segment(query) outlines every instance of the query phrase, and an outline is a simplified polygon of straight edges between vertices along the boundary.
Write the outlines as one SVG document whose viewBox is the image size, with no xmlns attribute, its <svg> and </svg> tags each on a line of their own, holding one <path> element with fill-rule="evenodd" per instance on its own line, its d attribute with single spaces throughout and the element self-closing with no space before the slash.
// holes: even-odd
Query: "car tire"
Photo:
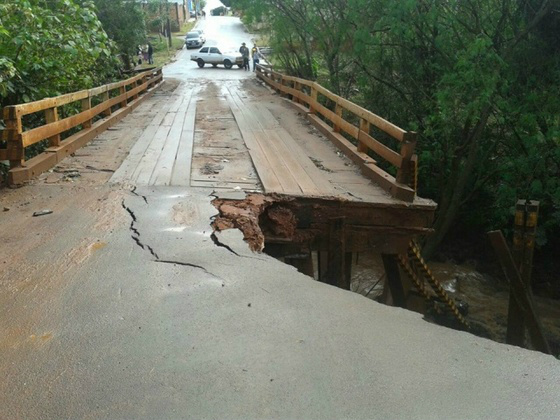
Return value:
<svg viewBox="0 0 560 420">
<path fill-rule="evenodd" d="M 197 60 L 197 64 L 199 68 L 203 68 L 205 64 L 204 60 L 200 58 L 198 59 Z"/>
<path fill-rule="evenodd" d="M 223 63 L 225 68 L 227 69 L 231 69 L 233 65 L 231 61 L 227 59 L 223 61 L 225 62 Z"/>
</svg>

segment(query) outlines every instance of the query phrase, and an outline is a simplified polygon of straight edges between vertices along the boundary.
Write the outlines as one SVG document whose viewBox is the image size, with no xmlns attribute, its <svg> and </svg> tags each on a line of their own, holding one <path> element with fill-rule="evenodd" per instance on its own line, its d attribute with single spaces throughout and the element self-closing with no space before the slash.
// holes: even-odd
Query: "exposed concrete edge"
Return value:
<svg viewBox="0 0 560 420">
<path fill-rule="evenodd" d="M 84 146 L 90 141 L 109 128 L 117 123 L 129 114 L 145 100 L 153 94 L 155 90 L 161 86 L 163 79 L 154 86 L 147 90 L 143 95 L 132 101 L 125 107 L 117 110 L 108 117 L 98 121 L 90 127 L 62 141 L 60 146 L 49 148 L 42 153 L 25 162 L 23 167 L 11 169 L 8 173 L 8 182 L 10 186 L 20 186 L 53 167 L 75 151 Z"/>
</svg>

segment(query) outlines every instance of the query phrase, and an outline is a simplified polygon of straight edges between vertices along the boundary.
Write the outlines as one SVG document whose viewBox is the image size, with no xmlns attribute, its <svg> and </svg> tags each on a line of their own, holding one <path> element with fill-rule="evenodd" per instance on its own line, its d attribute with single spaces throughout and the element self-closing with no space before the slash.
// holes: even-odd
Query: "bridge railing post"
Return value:
<svg viewBox="0 0 560 420">
<path fill-rule="evenodd" d="M 121 86 L 119 89 L 119 94 L 122 95 L 126 95 L 126 91 L 126 86 Z M 123 108 L 127 106 L 127 100 L 126 96 L 125 96 L 123 100 L 121 100 L 120 105 L 121 108 Z"/>
<path fill-rule="evenodd" d="M 3 114 L 3 118 L 6 128 L 2 132 L 2 140 L 6 141 L 7 145 L 6 154 L 10 164 L 10 168 L 15 168 L 23 166 L 24 162 L 25 156 L 22 138 L 22 134 L 23 132 L 21 118 L 18 114 L 16 108 L 12 106 L 4 107 Z"/>
<path fill-rule="evenodd" d="M 369 134 L 370 132 L 370 122 L 367 120 L 361 117 L 360 122 L 360 130 L 365 133 Z M 368 152 L 368 148 L 366 144 L 362 141 L 359 141 L 357 147 L 357 151 L 362 153 L 366 153 Z"/>
<path fill-rule="evenodd" d="M 91 109 L 91 96 L 88 95 L 88 97 L 81 100 L 81 105 L 82 113 Z M 83 128 L 91 128 L 94 120 L 90 119 L 88 120 L 83 122 L 82 124 Z"/>
<path fill-rule="evenodd" d="M 110 98 L 109 92 L 108 91 L 104 91 L 101 95 L 101 99 L 102 103 L 105 102 L 107 102 Z M 107 117 L 111 115 L 112 114 L 112 110 L 111 107 L 109 107 L 101 113 L 103 117 Z"/>
<path fill-rule="evenodd" d="M 342 119 L 343 108 L 339 105 L 341 104 L 336 103 L 335 108 L 335 113 L 338 117 Z M 335 133 L 339 133 L 340 131 L 340 125 L 336 123 L 333 123 L 333 130 Z"/>
<path fill-rule="evenodd" d="M 409 185 L 411 178 L 411 160 L 415 150 L 417 139 L 417 133 L 413 132 L 404 133 L 403 138 L 402 144 L 400 150 L 400 154 L 402 158 L 402 162 L 400 167 L 397 171 L 396 181 L 402 184 Z"/>
<path fill-rule="evenodd" d="M 55 107 L 49 108 L 44 110 L 46 122 L 48 124 L 56 122 L 59 120 L 58 115 L 58 109 L 55 105 Z M 49 144 L 49 146 L 54 147 L 56 147 L 60 145 L 60 141 L 61 139 L 60 134 L 56 134 L 48 138 Z"/>
<path fill-rule="evenodd" d="M 311 114 L 316 114 L 316 110 L 314 106 L 314 105 L 317 101 L 318 93 L 314 85 L 311 86 L 310 97 L 311 97 L 310 108 L 309 110 Z"/>
</svg>

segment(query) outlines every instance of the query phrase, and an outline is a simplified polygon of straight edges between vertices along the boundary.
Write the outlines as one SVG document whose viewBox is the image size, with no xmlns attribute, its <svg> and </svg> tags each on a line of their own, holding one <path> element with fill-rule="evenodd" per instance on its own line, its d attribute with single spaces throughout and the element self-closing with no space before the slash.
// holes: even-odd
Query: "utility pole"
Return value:
<svg viewBox="0 0 560 420">
<path fill-rule="evenodd" d="M 169 4 L 168 0 L 166 0 L 166 16 L 167 18 L 166 29 L 168 40 L 168 47 L 171 48 L 172 46 L 172 42 L 170 26 L 169 8 Z"/>
</svg>

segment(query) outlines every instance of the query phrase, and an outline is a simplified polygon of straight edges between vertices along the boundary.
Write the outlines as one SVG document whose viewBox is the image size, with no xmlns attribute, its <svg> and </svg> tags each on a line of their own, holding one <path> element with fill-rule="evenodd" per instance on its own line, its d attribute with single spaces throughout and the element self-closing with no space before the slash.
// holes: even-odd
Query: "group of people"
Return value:
<svg viewBox="0 0 560 420">
<path fill-rule="evenodd" d="M 154 64 L 153 59 L 153 46 L 148 41 L 148 44 L 143 46 L 141 45 L 138 46 L 138 52 L 137 50 L 138 58 L 138 65 L 142 64 L 143 60 L 149 64 Z"/>
<path fill-rule="evenodd" d="M 250 68 L 249 63 L 249 58 L 251 54 L 253 65 L 253 71 L 257 70 L 256 69 L 256 65 L 260 62 L 260 54 L 257 46 L 255 42 L 253 47 L 250 52 L 245 43 L 242 44 L 239 50 L 243 58 L 243 69 L 249 72 Z"/>
</svg>

